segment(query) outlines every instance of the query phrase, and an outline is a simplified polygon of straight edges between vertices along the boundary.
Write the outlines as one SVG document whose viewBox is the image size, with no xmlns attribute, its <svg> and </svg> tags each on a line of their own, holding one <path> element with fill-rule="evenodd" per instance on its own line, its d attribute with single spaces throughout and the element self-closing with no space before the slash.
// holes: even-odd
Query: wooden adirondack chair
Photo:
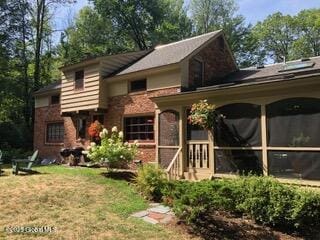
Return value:
<svg viewBox="0 0 320 240">
<path fill-rule="evenodd" d="M 30 159 L 13 159 L 12 162 L 12 171 L 14 175 L 17 175 L 19 171 L 30 173 L 34 172 L 31 168 L 36 161 L 38 156 L 38 150 L 36 150 L 33 154 Z"/>
<path fill-rule="evenodd" d="M 1 149 L 0 152 L 0 176 L 2 172 L 1 167 L 2 163 L 3 165 L 2 158 L 2 154 L 3 156 Z"/>
</svg>

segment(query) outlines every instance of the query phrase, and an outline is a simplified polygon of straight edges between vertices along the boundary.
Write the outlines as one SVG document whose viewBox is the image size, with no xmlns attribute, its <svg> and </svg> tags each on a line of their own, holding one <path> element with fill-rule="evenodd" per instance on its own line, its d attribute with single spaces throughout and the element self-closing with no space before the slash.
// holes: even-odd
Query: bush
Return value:
<svg viewBox="0 0 320 240">
<path fill-rule="evenodd" d="M 270 177 L 252 176 L 229 180 L 208 180 L 197 182 L 174 181 L 170 182 L 166 181 L 161 170 L 147 166 L 140 175 L 140 189 L 155 199 L 161 199 L 173 207 L 173 209 L 177 216 L 192 225 L 196 223 L 198 219 L 203 219 L 207 216 L 218 210 L 249 216 L 258 223 L 275 227 L 293 230 L 301 230 L 316 229 L 320 227 L 320 193 L 309 191 L 303 191 L 296 187 L 285 185 Z"/>
<path fill-rule="evenodd" d="M 159 201 L 162 199 L 163 193 L 162 195 L 162 190 L 166 188 L 166 184 L 168 183 L 165 172 L 160 168 L 156 166 L 151 164 L 147 164 L 139 168 L 138 171 L 137 176 L 135 180 L 138 191 L 142 193 L 146 198 L 152 200 Z"/>
<path fill-rule="evenodd" d="M 100 132 L 99 136 L 101 140 L 101 145 L 92 142 L 88 148 L 86 153 L 88 158 L 93 161 L 102 163 L 104 162 L 109 164 L 109 167 L 122 167 L 127 164 L 134 159 L 137 153 L 137 143 L 131 144 L 127 142 L 123 142 L 123 131 L 118 132 L 117 128 L 113 127 L 110 135 L 107 130 L 108 129 L 104 129 Z"/>
<path fill-rule="evenodd" d="M 12 159 L 23 159 L 27 158 L 27 157 L 32 155 L 33 153 L 32 151 L 28 151 L 24 149 L 18 148 L 3 148 L 5 149 L 1 149 L 1 150 L 3 154 L 2 159 L 4 162 L 5 163 L 10 163 Z"/>
<path fill-rule="evenodd" d="M 295 192 L 293 187 L 289 188 L 289 187 L 280 183 L 276 180 L 270 177 L 258 177 L 253 176 L 249 177 L 242 177 L 238 183 L 242 193 L 239 196 L 237 207 L 239 211 L 250 215 L 254 220 L 260 223 L 269 225 L 274 226 L 281 226 L 286 227 L 292 225 L 290 212 L 293 206 L 293 200 Z"/>
<path fill-rule="evenodd" d="M 307 229 L 319 227 L 320 223 L 320 193 L 311 191 L 312 190 L 298 190 L 292 200 L 291 218 L 293 223 L 296 228 L 301 229 Z"/>
</svg>

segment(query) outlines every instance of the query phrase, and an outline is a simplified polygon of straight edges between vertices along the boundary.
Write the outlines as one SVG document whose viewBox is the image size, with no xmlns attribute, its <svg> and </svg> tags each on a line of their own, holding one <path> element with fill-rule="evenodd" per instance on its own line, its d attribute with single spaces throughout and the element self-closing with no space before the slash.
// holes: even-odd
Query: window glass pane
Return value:
<svg viewBox="0 0 320 240">
<path fill-rule="evenodd" d="M 82 89 L 84 86 L 84 71 L 83 70 L 75 72 L 75 89 Z"/>
<path fill-rule="evenodd" d="M 239 103 L 223 106 L 217 109 L 218 113 L 222 114 L 224 117 L 219 120 L 217 124 L 215 124 L 214 135 L 215 144 L 218 146 L 245 147 L 252 146 L 261 146 L 261 119 L 260 121 L 261 111 L 260 106 L 258 105 L 243 103 Z"/>
<path fill-rule="evenodd" d="M 165 111 L 160 114 L 159 115 L 159 145 L 162 146 L 178 146 L 179 144 L 179 113 L 174 111 Z"/>
<path fill-rule="evenodd" d="M 248 173 L 259 174 L 259 175 L 263 173 L 262 162 L 262 156 L 261 151 L 245 150 L 219 150 L 221 149 L 213 151 L 215 152 L 215 173 L 238 173 L 242 174 L 242 173 L 246 174 Z"/>
<path fill-rule="evenodd" d="M 268 145 L 278 147 L 320 147 L 320 99 L 306 98 L 293 98 L 289 99 L 283 100 L 270 104 L 266 106 L 268 135 Z"/>
<path fill-rule="evenodd" d="M 203 64 L 202 62 L 198 60 L 194 60 L 194 85 L 197 87 L 201 87 L 203 84 Z"/>
<path fill-rule="evenodd" d="M 47 128 L 46 139 L 48 143 L 60 143 L 64 141 L 64 127 L 63 123 L 49 123 L 48 125 L 47 123 Z"/>
<path fill-rule="evenodd" d="M 77 119 L 77 137 L 80 138 L 86 138 L 86 120 L 84 119 Z"/>
<path fill-rule="evenodd" d="M 171 148 L 160 148 L 159 151 L 159 160 L 161 167 L 166 168 L 167 168 L 173 159 L 178 150 L 179 149 Z"/>
<path fill-rule="evenodd" d="M 303 179 L 316 180 L 320 180 L 320 152 L 309 152 L 287 151 L 268 151 L 268 159 L 269 173 L 277 177 L 285 177 Z"/>
<path fill-rule="evenodd" d="M 152 116 L 144 116 L 142 117 L 135 117 L 125 118 L 124 121 L 125 127 L 124 125 L 125 133 L 125 140 L 154 140 L 154 117 Z"/>
<path fill-rule="evenodd" d="M 55 96 L 51 96 L 51 104 L 59 104 L 60 102 L 60 95 L 53 95 Z"/>
<path fill-rule="evenodd" d="M 146 80 L 144 79 L 142 80 L 138 80 L 130 82 L 130 91 L 133 92 L 138 91 L 142 91 L 146 90 Z"/>
</svg>

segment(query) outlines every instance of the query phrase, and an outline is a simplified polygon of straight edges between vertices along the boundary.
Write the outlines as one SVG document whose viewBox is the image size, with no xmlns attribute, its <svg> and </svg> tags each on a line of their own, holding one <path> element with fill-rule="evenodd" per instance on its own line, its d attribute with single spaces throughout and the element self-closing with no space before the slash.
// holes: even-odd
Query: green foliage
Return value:
<svg viewBox="0 0 320 240">
<path fill-rule="evenodd" d="M 315 229 L 319 227 L 320 219 L 320 193 L 318 192 L 313 191 L 309 190 L 299 190 L 292 200 L 291 218 L 291 220 L 294 224 L 296 228 L 307 229 Z"/>
<path fill-rule="evenodd" d="M 166 182 L 165 185 L 161 179 L 157 184 L 157 178 L 153 178 L 152 181 L 145 181 L 142 189 L 148 189 L 151 182 L 153 186 L 157 186 L 157 191 L 165 202 L 173 207 L 174 211 L 178 217 L 186 221 L 190 224 L 196 226 L 198 219 L 206 219 L 205 216 L 212 214 L 217 210 L 225 211 L 237 214 L 249 216 L 258 223 L 275 227 L 294 230 L 302 230 L 315 229 L 320 227 L 320 193 L 309 190 L 305 191 L 301 190 L 297 187 L 290 186 L 282 184 L 272 177 L 249 176 L 235 179 L 226 179 L 210 181 L 206 180 L 198 182 Z"/>
<path fill-rule="evenodd" d="M 136 178 L 135 180 L 138 191 L 142 193 L 146 198 L 152 200 L 159 201 L 161 200 L 163 195 L 162 191 L 167 188 L 166 187 L 167 181 L 165 172 L 162 169 L 155 165 L 150 164 L 146 164 L 138 169 L 138 173 Z"/>
<path fill-rule="evenodd" d="M 237 61 L 240 66 L 249 66 L 256 62 L 254 54 L 256 47 L 255 41 L 251 41 L 250 33 L 251 29 L 251 25 L 246 25 L 244 16 L 237 14 L 238 6 L 234 0 L 193 0 L 191 3 L 191 17 L 196 34 L 201 34 L 217 30 L 223 29 L 224 33 L 232 51 L 235 55 Z"/>
<path fill-rule="evenodd" d="M 91 160 L 95 162 L 104 162 L 108 163 L 110 168 L 116 167 L 120 167 L 124 166 L 134 159 L 137 153 L 137 142 L 131 144 L 127 142 L 123 142 L 123 131 L 118 132 L 117 128 L 113 127 L 111 132 L 109 135 L 107 129 L 103 129 L 100 133 L 101 144 L 97 144 L 93 142 L 88 148 L 87 156 Z"/>
<path fill-rule="evenodd" d="M 292 200 L 295 194 L 294 189 L 280 183 L 276 180 L 272 178 L 266 177 L 257 177 L 253 176 L 248 178 L 243 177 L 239 182 L 239 187 L 242 191 L 241 196 L 237 205 L 237 210 L 244 213 L 248 214 L 259 223 L 275 226 L 291 226 L 292 224 L 291 218 Z"/>
</svg>

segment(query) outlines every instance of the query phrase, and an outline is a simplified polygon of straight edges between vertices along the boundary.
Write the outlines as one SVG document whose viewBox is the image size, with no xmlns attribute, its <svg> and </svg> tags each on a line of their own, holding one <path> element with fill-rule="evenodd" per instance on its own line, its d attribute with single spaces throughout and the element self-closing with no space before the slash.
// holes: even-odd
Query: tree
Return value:
<svg viewBox="0 0 320 240">
<path fill-rule="evenodd" d="M 292 47 L 293 55 L 294 58 L 298 58 L 314 56 L 320 56 L 320 9 L 310 9 L 301 11 L 298 15 L 294 17 L 293 21 L 295 32 L 297 38 Z"/>
<path fill-rule="evenodd" d="M 153 40 L 154 43 L 165 43 L 177 41 L 190 37 L 192 34 L 192 23 L 191 19 L 187 15 L 188 8 L 184 7 L 184 0 L 167 0 L 165 5 L 167 5 L 166 9 L 168 9 L 165 14 L 163 18 L 164 18 L 160 25 L 156 28 L 156 39 Z"/>
<path fill-rule="evenodd" d="M 107 21 L 111 20 L 113 29 L 119 36 L 128 36 L 128 39 L 134 43 L 138 49 L 142 50 L 149 49 L 160 42 L 165 43 L 176 40 L 180 40 L 191 35 L 191 23 L 187 16 L 187 10 L 183 8 L 183 0 L 133 0 L 129 1 L 123 0 L 93 0 L 94 6 L 98 13 Z"/>
<path fill-rule="evenodd" d="M 64 63 L 72 63 L 80 61 L 80 60 L 89 56 L 97 56 L 105 54 L 110 54 L 133 50 L 134 48 L 134 43 L 130 40 L 123 33 L 119 33 L 114 31 L 111 19 L 104 19 L 93 7 L 84 7 L 79 13 L 73 23 L 71 22 L 68 28 L 62 33 L 59 49 L 60 55 Z"/>
<path fill-rule="evenodd" d="M 201 34 L 217 30 L 223 29 L 224 33 L 232 51 L 235 55 L 239 65 L 251 65 L 254 61 L 251 57 L 251 52 L 252 50 L 251 45 L 248 44 L 247 39 L 249 36 L 251 30 L 251 26 L 245 24 L 245 18 L 241 15 L 235 15 L 238 8 L 234 0 L 191 0 L 191 16 L 196 34 Z"/>
<path fill-rule="evenodd" d="M 289 60 L 293 58 L 292 53 L 292 47 L 296 37 L 294 33 L 293 22 L 293 18 L 289 15 L 284 15 L 279 12 L 274 14 L 270 15 L 262 22 L 257 23 L 253 30 L 253 35 L 260 43 L 260 47 L 261 51 L 265 51 L 268 57 L 272 59 L 276 62 L 280 62 L 285 60 Z"/>
</svg>

